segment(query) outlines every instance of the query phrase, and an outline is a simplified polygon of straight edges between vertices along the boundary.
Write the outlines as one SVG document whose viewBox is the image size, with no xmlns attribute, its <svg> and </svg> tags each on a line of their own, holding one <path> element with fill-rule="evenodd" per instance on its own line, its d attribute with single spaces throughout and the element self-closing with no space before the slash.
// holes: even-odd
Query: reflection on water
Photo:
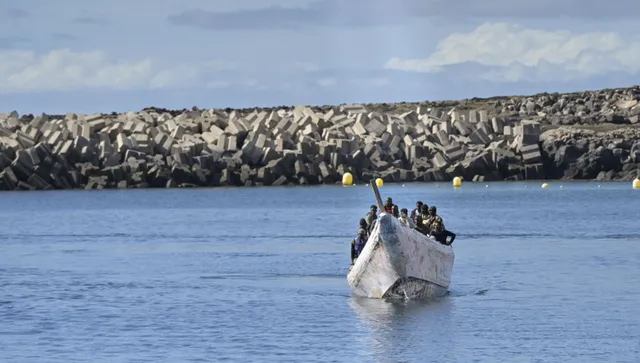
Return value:
<svg viewBox="0 0 640 363">
<path fill-rule="evenodd" d="M 406 356 L 406 352 L 428 352 L 429 358 L 440 357 L 450 359 L 452 347 L 455 342 L 455 331 L 452 327 L 451 319 L 455 311 L 454 301 L 448 296 L 427 301 L 389 301 L 351 296 L 348 301 L 349 306 L 358 315 L 358 330 L 364 330 L 369 332 L 361 343 L 369 348 L 366 354 L 378 362 L 397 362 L 399 356 Z"/>
</svg>

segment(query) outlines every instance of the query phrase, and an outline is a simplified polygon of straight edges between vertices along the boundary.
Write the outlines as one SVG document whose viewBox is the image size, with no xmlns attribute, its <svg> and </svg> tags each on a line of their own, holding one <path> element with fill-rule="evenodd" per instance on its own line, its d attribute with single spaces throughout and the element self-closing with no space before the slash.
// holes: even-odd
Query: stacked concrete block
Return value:
<svg viewBox="0 0 640 363">
<path fill-rule="evenodd" d="M 610 94 L 611 102 L 596 101 L 607 97 L 576 101 L 569 96 L 550 103 L 549 96 L 522 99 L 516 98 L 490 100 L 476 108 L 457 102 L 420 104 L 411 107 L 356 105 L 321 107 L 299 106 L 279 109 L 170 111 L 154 108 L 120 114 L 82 114 L 21 116 L 16 112 L 0 114 L 0 190 L 32 190 L 36 189 L 164 187 L 234 185 L 308 185 L 340 182 L 342 172 L 351 172 L 358 182 L 367 182 L 376 177 L 389 181 L 443 181 L 458 176 L 477 181 L 544 177 L 549 169 L 570 168 L 575 160 L 554 166 L 563 157 L 552 154 L 573 155 L 564 149 L 556 151 L 555 144 L 544 144 L 542 127 L 560 117 L 565 110 L 575 118 L 578 111 L 595 119 L 621 121 L 609 116 L 623 105 L 628 108 L 627 121 L 631 124 L 640 109 L 620 97 L 634 98 L 635 91 Z M 620 163 L 637 162 L 640 148 L 630 141 L 614 142 L 595 152 L 591 160 L 620 159 Z M 633 141 L 635 136 L 626 135 L 617 139 Z M 588 145 L 604 145 L 590 140 Z M 609 148 L 612 156 L 603 157 Z"/>
</svg>

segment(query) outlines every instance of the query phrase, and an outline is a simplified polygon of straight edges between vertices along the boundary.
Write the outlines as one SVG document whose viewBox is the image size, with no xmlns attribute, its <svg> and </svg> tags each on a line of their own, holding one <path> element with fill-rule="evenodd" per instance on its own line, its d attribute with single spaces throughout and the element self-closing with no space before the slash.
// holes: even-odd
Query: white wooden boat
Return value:
<svg viewBox="0 0 640 363">
<path fill-rule="evenodd" d="M 377 222 L 363 250 L 352 266 L 347 276 L 348 283 L 354 294 L 363 297 L 390 299 L 398 298 L 407 299 L 426 299 L 446 295 L 450 286 L 455 254 L 452 247 L 441 244 L 432 237 L 424 235 L 416 230 L 402 224 L 398 219 L 387 213 L 382 212 L 378 217 Z M 372 183 L 373 188 L 380 210 L 385 211 L 376 184 Z"/>
</svg>

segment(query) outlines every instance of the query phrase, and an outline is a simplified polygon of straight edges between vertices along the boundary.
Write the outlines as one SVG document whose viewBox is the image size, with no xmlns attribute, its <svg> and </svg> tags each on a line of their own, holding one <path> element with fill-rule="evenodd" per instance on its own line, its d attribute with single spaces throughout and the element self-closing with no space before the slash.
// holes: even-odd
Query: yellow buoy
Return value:
<svg viewBox="0 0 640 363">
<path fill-rule="evenodd" d="M 375 181 L 375 182 L 378 187 L 382 187 L 384 184 L 384 183 L 383 179 L 379 178 L 378 177 Z"/>
<path fill-rule="evenodd" d="M 549 184 L 545 183 L 544 182 L 541 186 L 541 188 L 549 188 Z"/>
<path fill-rule="evenodd" d="M 353 183 L 353 175 L 350 173 L 348 172 L 344 174 L 342 178 L 342 184 L 346 186 L 351 186 Z"/>
<path fill-rule="evenodd" d="M 462 179 L 459 177 L 454 177 L 453 180 L 453 186 L 456 187 L 460 187 L 462 183 Z"/>
<path fill-rule="evenodd" d="M 640 189 L 640 178 L 637 178 L 633 181 L 632 185 L 633 189 Z"/>
</svg>

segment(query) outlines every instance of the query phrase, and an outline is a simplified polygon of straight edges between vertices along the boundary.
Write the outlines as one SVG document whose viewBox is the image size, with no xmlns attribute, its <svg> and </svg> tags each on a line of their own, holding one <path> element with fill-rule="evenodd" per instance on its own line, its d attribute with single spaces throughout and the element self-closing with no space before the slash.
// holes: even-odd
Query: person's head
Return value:
<svg viewBox="0 0 640 363">
<path fill-rule="evenodd" d="M 392 198 L 391 197 L 387 197 L 386 202 L 387 205 L 389 205 L 393 204 Z"/>
<path fill-rule="evenodd" d="M 437 210 L 436 206 L 431 205 L 428 209 L 430 215 L 435 216 L 437 214 Z"/>
<path fill-rule="evenodd" d="M 406 217 L 407 217 L 408 212 L 406 208 L 402 208 L 400 211 L 401 216 Z"/>
<path fill-rule="evenodd" d="M 416 203 L 416 207 L 418 211 L 420 211 L 423 204 L 423 202 L 421 201 L 417 201 Z"/>
<path fill-rule="evenodd" d="M 358 237 L 362 238 L 366 237 L 366 233 L 365 229 L 361 228 L 358 231 Z"/>
<path fill-rule="evenodd" d="M 392 214 L 397 217 L 399 215 L 399 211 L 397 205 L 393 205 L 392 210 Z"/>
<path fill-rule="evenodd" d="M 366 220 L 363 218 L 361 218 L 359 222 L 360 229 L 361 228 L 366 228 L 367 224 Z"/>
<path fill-rule="evenodd" d="M 374 213 L 377 213 L 377 206 L 375 205 L 371 205 L 370 207 L 370 211 Z"/>
<path fill-rule="evenodd" d="M 428 214 L 429 212 L 429 207 L 425 204 L 424 203 L 421 207 L 420 212 L 423 214 Z"/>
</svg>

